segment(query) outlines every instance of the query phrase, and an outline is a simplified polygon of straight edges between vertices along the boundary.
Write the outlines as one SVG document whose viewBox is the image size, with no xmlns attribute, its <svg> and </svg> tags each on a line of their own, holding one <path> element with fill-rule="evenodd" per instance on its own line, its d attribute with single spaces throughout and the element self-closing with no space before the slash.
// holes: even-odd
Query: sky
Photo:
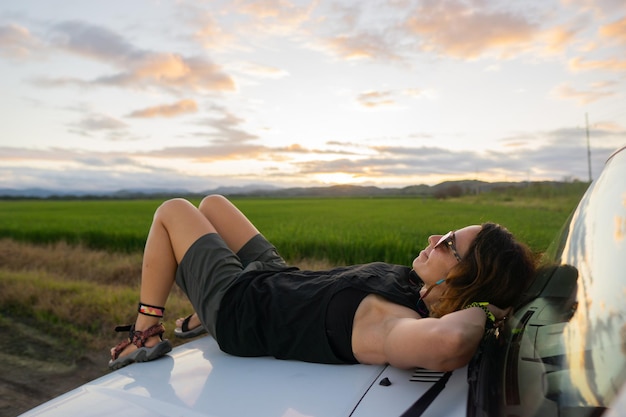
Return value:
<svg viewBox="0 0 626 417">
<path fill-rule="evenodd" d="M 223 186 L 268 185 L 283 187 L 347 184 L 395 187 L 467 179 L 486 181 L 589 180 L 597 177 L 610 153 L 626 144 L 626 3 L 622 0 L 542 0 L 516 1 L 458 0 L 318 1 L 272 0 L 249 1 L 153 0 L 21 0 L 0 2 L 0 188 L 38 188 L 97 191 L 128 189 L 183 189 L 198 192 Z"/>
</svg>

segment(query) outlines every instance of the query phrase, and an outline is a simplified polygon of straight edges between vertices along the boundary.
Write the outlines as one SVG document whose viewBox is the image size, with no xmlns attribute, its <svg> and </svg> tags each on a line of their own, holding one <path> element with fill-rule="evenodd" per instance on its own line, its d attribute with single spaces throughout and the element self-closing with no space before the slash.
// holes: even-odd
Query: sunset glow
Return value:
<svg viewBox="0 0 626 417">
<path fill-rule="evenodd" d="M 519 2 L 470 0 L 346 1 L 271 0 L 267 1 L 92 1 L 22 0 L 0 3 L 0 188 L 38 187 L 89 190 L 115 190 L 125 188 L 177 188 L 200 191 L 222 186 L 265 184 L 282 187 L 354 184 L 395 187 L 457 179 L 496 181 L 588 179 L 587 138 L 590 134 L 592 177 L 598 173 L 609 154 L 626 143 L 626 3 L 621 0 L 543 0 Z"/>
</svg>

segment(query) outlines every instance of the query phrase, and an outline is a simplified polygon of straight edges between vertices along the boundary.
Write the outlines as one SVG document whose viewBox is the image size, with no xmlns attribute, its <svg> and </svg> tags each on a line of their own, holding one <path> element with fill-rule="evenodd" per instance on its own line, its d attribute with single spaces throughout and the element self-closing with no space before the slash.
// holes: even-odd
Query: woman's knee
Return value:
<svg viewBox="0 0 626 417">
<path fill-rule="evenodd" d="M 226 204 L 227 206 L 231 204 L 229 200 L 225 197 L 217 194 L 212 194 L 214 195 L 209 195 L 203 198 L 198 207 L 201 212 L 205 213 L 209 213 L 216 210 L 218 207 L 222 207 Z"/>
<path fill-rule="evenodd" d="M 169 218 L 179 215 L 186 210 L 195 209 L 195 208 L 188 200 L 181 198 L 175 198 L 168 200 L 164 201 L 156 210 L 154 214 L 154 220 L 164 222 Z"/>
</svg>

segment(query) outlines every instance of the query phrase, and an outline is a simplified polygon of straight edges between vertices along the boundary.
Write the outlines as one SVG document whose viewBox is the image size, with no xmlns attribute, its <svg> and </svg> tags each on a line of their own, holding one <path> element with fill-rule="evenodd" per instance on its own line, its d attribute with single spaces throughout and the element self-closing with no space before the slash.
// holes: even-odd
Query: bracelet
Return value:
<svg viewBox="0 0 626 417">
<path fill-rule="evenodd" d="M 164 315 L 165 308 L 156 306 L 149 305 L 139 302 L 137 311 L 141 314 L 148 316 L 162 318 Z"/>
<path fill-rule="evenodd" d="M 490 323 L 487 323 L 492 327 L 496 320 L 496 319 L 493 313 L 487 308 L 488 302 L 474 302 L 465 306 L 464 309 L 472 308 L 473 307 L 477 307 L 481 309 L 486 313 L 487 319 Z"/>
</svg>

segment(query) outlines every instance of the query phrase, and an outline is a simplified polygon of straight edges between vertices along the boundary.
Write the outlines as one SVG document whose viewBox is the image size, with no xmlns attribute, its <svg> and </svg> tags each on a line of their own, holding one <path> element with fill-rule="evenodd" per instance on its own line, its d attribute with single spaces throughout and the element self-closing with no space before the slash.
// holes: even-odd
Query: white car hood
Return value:
<svg viewBox="0 0 626 417">
<path fill-rule="evenodd" d="M 169 416 L 212 416 L 217 417 L 240 416 L 305 417 L 313 416 L 334 417 L 399 416 L 435 383 L 441 374 L 428 374 L 419 381 L 410 381 L 414 373 L 384 366 L 352 365 L 324 365 L 264 358 L 241 358 L 228 355 L 220 351 L 215 341 L 207 336 L 175 348 L 170 354 L 153 362 L 134 364 L 97 379 L 27 412 L 23 416 L 61 417 L 76 416 Z M 453 373 L 444 390 L 422 416 L 464 416 L 467 399 L 466 369 L 459 369 Z M 385 377 L 392 385 L 379 385 Z"/>
</svg>

